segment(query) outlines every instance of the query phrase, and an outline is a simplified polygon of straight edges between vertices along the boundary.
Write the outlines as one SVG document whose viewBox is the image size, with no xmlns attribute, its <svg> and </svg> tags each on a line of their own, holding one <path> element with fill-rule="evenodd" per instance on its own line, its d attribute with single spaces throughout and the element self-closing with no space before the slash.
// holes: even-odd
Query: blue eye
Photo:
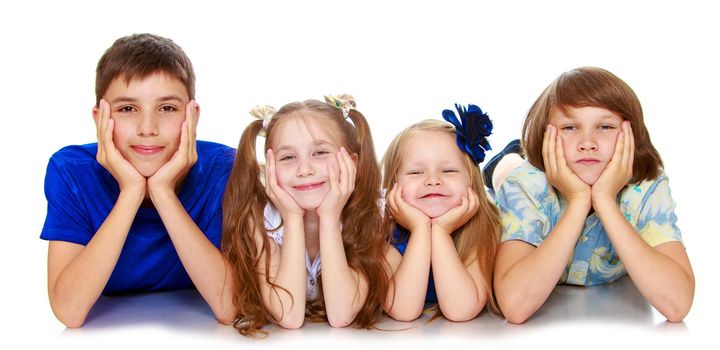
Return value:
<svg viewBox="0 0 720 350">
<path fill-rule="evenodd" d="M 602 124 L 604 125 L 600 125 L 600 129 L 603 130 L 611 130 L 616 128 L 612 125 L 606 124 Z"/>
<path fill-rule="evenodd" d="M 569 131 L 573 131 L 577 130 L 577 127 L 574 125 L 565 125 L 560 128 L 562 130 Z"/>
</svg>

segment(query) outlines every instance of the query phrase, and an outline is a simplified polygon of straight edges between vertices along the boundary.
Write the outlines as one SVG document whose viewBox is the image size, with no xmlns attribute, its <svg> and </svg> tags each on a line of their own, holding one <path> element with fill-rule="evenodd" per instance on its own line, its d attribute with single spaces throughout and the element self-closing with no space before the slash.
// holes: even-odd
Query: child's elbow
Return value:
<svg viewBox="0 0 720 350">
<path fill-rule="evenodd" d="M 443 316 L 450 321 L 457 322 L 463 322 L 471 320 L 475 318 L 482 310 L 485 304 L 483 303 L 478 306 L 473 308 L 461 308 L 456 310 L 448 311 L 443 310 Z"/>
<path fill-rule="evenodd" d="M 345 320 L 341 318 L 333 317 L 328 317 L 328 322 L 332 328 L 344 328 L 351 324 Z"/>
<path fill-rule="evenodd" d="M 68 328 L 79 328 L 83 326 L 86 320 L 88 313 L 87 311 L 67 310 L 69 308 L 58 305 L 51 300 L 51 308 L 56 318 L 64 325 Z"/>
<path fill-rule="evenodd" d="M 304 315 L 303 313 L 302 317 L 296 317 L 288 315 L 286 315 L 276 323 L 281 327 L 285 329 L 289 329 L 293 330 L 298 329 L 302 327 L 304 322 Z"/>
<path fill-rule="evenodd" d="M 502 309 L 503 314 L 507 321 L 514 324 L 521 324 L 527 321 L 532 314 L 518 309 L 512 308 Z"/>
<path fill-rule="evenodd" d="M 668 322 L 675 323 L 682 322 L 689 312 L 691 305 L 683 306 L 678 305 L 669 310 L 666 310 L 663 314 L 666 318 Z"/>
<path fill-rule="evenodd" d="M 387 315 L 396 321 L 407 322 L 413 321 L 417 319 L 422 315 L 423 307 L 417 308 L 410 308 L 402 309 L 397 307 L 395 308 L 391 308 L 388 310 L 386 310 Z"/>
<path fill-rule="evenodd" d="M 87 315 L 86 313 L 68 313 L 58 312 L 54 310 L 55 315 L 58 320 L 64 325 L 68 328 L 79 328 L 83 326 L 86 319 Z"/>
<path fill-rule="evenodd" d="M 220 324 L 227 325 L 233 324 L 235 322 L 236 318 L 223 313 L 224 314 L 215 313 L 215 317 L 216 319 Z"/>
</svg>

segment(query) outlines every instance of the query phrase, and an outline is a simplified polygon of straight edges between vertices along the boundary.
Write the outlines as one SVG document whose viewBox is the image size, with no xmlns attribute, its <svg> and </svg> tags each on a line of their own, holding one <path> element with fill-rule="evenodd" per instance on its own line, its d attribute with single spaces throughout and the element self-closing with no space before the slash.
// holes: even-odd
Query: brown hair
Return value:
<svg viewBox="0 0 720 350">
<path fill-rule="evenodd" d="M 533 104 L 528 113 L 522 129 L 522 145 L 526 156 L 530 164 L 539 169 L 544 171 L 544 163 L 542 155 L 542 147 L 544 134 L 549 120 L 549 115 L 553 108 L 578 107 L 599 107 L 604 108 L 615 113 L 631 123 L 636 150 L 634 158 L 632 183 L 657 178 L 663 165 L 659 154 L 652 144 L 650 138 L 649 133 L 644 123 L 641 105 L 634 91 L 622 80 L 610 72 L 600 68 L 592 67 L 581 67 L 563 73 L 548 86 Z"/>
<path fill-rule="evenodd" d="M 389 280 L 383 267 L 386 262 L 384 256 L 385 234 L 380 230 L 381 215 L 378 205 L 380 182 L 380 173 L 368 124 L 364 116 L 356 110 L 349 110 L 349 121 L 344 118 L 341 110 L 328 104 L 315 100 L 286 104 L 273 116 L 266 129 L 265 151 L 270 146 L 275 128 L 284 121 L 304 111 L 314 112 L 312 120 L 320 120 L 332 135 L 336 135 L 348 152 L 358 156 L 356 186 L 341 214 L 343 245 L 349 266 L 368 280 L 369 289 L 365 303 L 350 325 L 357 328 L 371 328 L 380 318 Z M 236 288 L 233 301 L 238 311 L 235 326 L 243 336 L 257 334 L 265 324 L 278 321 L 263 306 L 257 272 L 262 251 L 265 256 L 265 280 L 277 291 L 285 289 L 269 281 L 270 251 L 271 243 L 264 225 L 264 209 L 269 200 L 260 179 L 261 169 L 256 157 L 255 148 L 257 135 L 262 129 L 262 120 L 254 120 L 245 130 L 240 140 L 234 165 L 229 178 L 223 201 L 223 230 L 221 248 L 230 265 Z M 313 321 L 327 320 L 323 302 L 321 278 L 318 278 L 319 297 L 306 304 L 306 316 Z M 262 232 L 262 245 L 257 248 L 254 236 L 256 231 Z"/>
<path fill-rule="evenodd" d="M 144 34 L 135 34 L 117 39 L 110 48 L 108 48 L 98 62 L 96 73 L 96 84 L 95 89 L 97 105 L 111 83 L 115 78 L 122 77 L 127 84 L 135 78 L 145 78 L 152 74 L 162 72 L 181 81 L 185 87 L 190 99 L 194 99 L 195 93 L 195 74 L 190 60 L 181 48 L 170 39 L 151 34 Z"/>
<path fill-rule="evenodd" d="M 471 186 L 479 198 L 479 207 L 475 216 L 452 234 L 456 249 L 461 260 L 467 266 L 472 263 L 471 257 L 476 256 L 487 290 L 487 300 L 489 308 L 492 312 L 499 314 L 499 310 L 493 294 L 492 282 L 495 257 L 501 230 L 499 211 L 486 194 L 482 175 L 479 168 L 468 154 L 462 151 L 464 162 L 470 176 Z M 454 137 L 456 136 L 455 127 L 448 123 L 437 120 L 424 120 L 405 129 L 395 137 L 389 146 L 382 160 L 383 168 L 383 188 L 389 189 L 396 182 L 397 176 L 404 154 L 404 145 L 410 137 L 422 132 L 433 132 L 446 133 Z M 392 219 L 387 205 L 384 214 L 383 229 L 388 241 L 397 241 L 393 234 L 396 224 Z M 433 318 L 440 316 L 442 311 L 438 308 Z"/>
</svg>

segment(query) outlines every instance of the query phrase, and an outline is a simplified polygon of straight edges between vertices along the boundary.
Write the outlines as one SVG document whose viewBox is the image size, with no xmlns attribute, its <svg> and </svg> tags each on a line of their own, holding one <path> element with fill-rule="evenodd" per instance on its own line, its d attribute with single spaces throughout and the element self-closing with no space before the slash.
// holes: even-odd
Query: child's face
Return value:
<svg viewBox="0 0 720 350">
<path fill-rule="evenodd" d="M 328 170 L 328 163 L 334 160 L 339 147 L 326 129 L 316 121 L 321 117 L 314 115 L 314 112 L 304 111 L 303 117 L 289 116 L 273 130 L 272 149 L 275 155 L 277 180 L 279 186 L 289 193 L 301 208 L 307 210 L 314 210 L 318 208 L 325 198 L 330 189 Z"/>
<path fill-rule="evenodd" d="M 563 139 L 563 149 L 568 166 L 582 181 L 589 185 L 593 185 L 607 166 L 613 155 L 618 135 L 621 130 L 623 118 L 605 108 L 595 107 L 567 107 L 565 112 L 557 108 L 552 109 L 549 116 L 549 123 L 557 128 L 559 137 Z"/>
<path fill-rule="evenodd" d="M 462 198 L 470 184 L 470 177 L 462 153 L 456 144 L 455 136 L 446 133 L 429 131 L 418 133 L 408 138 L 404 145 L 403 156 L 397 175 L 397 182 L 403 189 L 402 198 L 411 205 L 417 208 L 430 218 L 438 217 L 453 208 L 461 204 Z"/>
<path fill-rule="evenodd" d="M 179 147 L 181 126 L 185 118 L 185 110 L 190 98 L 185 87 L 181 81 L 166 74 L 157 73 L 148 76 L 143 79 L 133 79 L 127 85 L 122 77 L 115 78 L 110 84 L 102 98 L 110 104 L 111 116 L 115 123 L 113 135 L 113 139 L 115 146 L 126 160 L 143 176 L 150 177 L 161 167 L 170 160 Z M 97 107 L 92 112 L 97 115 Z"/>
</svg>

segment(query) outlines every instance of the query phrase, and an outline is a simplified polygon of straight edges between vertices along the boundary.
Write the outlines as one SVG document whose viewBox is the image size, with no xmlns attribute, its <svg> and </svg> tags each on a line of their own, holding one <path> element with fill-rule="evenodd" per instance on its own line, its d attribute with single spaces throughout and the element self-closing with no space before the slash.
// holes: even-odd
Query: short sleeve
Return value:
<svg viewBox="0 0 720 350">
<path fill-rule="evenodd" d="M 529 186 L 519 177 L 509 176 L 505 180 L 496 194 L 496 203 L 499 208 L 503 230 L 501 238 L 501 242 L 512 240 L 520 240 L 528 243 L 534 246 L 540 245 L 545 239 L 550 230 L 548 214 L 544 212 L 544 207 L 538 198 L 538 194 L 534 193 L 533 186 Z"/>
<path fill-rule="evenodd" d="M 680 229 L 676 226 L 677 218 L 675 211 L 676 202 L 672 199 L 669 186 L 669 182 L 666 176 L 662 176 L 645 196 L 639 213 L 636 227 L 638 232 L 643 240 L 653 247 L 663 243 L 674 241 L 682 242 Z"/>
<path fill-rule="evenodd" d="M 45 193 L 47 200 L 47 214 L 40 238 L 47 240 L 60 240 L 85 245 L 89 242 L 94 233 L 91 227 L 91 223 L 78 195 L 79 189 L 77 185 L 61 160 L 54 156 L 50 160 L 47 169 L 45 180 Z"/>
</svg>

